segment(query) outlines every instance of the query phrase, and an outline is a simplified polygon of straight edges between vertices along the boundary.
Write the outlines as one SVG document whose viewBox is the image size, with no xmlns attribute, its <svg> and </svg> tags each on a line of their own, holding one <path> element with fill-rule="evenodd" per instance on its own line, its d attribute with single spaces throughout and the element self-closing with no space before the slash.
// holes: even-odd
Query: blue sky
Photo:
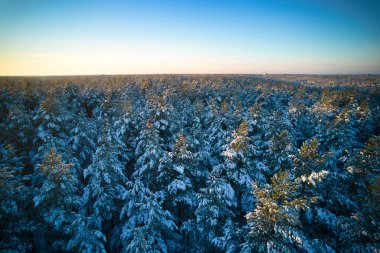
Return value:
<svg viewBox="0 0 380 253">
<path fill-rule="evenodd" d="M 155 73 L 351 73 L 380 73 L 380 1 L 336 1 L 330 0 L 308 1 L 294 0 L 273 1 L 136 1 L 82 1 L 58 0 L 54 1 L 36 0 L 0 0 L 0 75 L 59 75 L 82 74 L 132 74 Z"/>
</svg>

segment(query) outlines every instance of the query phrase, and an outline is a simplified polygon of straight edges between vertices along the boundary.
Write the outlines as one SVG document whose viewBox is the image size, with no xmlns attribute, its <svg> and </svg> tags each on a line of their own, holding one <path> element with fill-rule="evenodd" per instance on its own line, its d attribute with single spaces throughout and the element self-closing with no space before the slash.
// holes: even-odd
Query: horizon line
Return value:
<svg viewBox="0 0 380 253">
<path fill-rule="evenodd" d="M 102 74 L 59 74 L 45 75 L 41 74 L 33 75 L 0 75 L 0 78 L 5 77 L 64 77 L 87 76 L 140 76 L 151 75 L 151 76 L 158 75 L 175 75 L 179 76 L 184 75 L 227 75 L 257 75 L 261 76 L 272 75 L 308 75 L 331 76 L 341 76 L 348 75 L 346 76 L 352 75 L 356 76 L 361 75 L 376 75 L 374 76 L 380 75 L 380 72 L 376 73 L 136 73 L 132 73 Z"/>
</svg>

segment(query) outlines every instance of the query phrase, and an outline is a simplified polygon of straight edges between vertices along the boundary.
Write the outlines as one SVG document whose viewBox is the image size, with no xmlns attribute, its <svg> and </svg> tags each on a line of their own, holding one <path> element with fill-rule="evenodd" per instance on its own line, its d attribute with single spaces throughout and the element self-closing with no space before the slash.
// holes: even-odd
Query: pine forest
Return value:
<svg viewBox="0 0 380 253">
<path fill-rule="evenodd" d="M 380 77 L 375 75 L 332 76 L 280 75 L 105 75 L 101 76 L 0 77 L 0 252 L 295 252 L 380 252 Z"/>
</svg>

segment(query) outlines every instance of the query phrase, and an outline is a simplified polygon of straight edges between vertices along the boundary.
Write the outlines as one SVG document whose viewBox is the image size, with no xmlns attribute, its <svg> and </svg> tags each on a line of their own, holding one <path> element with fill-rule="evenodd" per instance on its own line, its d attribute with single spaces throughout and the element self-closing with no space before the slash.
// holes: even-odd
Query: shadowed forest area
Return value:
<svg viewBox="0 0 380 253">
<path fill-rule="evenodd" d="M 212 75 L 121 75 L 116 76 L 28 77 L 0 77 L 0 252 L 379 252 L 380 248 L 380 76 Z"/>
</svg>

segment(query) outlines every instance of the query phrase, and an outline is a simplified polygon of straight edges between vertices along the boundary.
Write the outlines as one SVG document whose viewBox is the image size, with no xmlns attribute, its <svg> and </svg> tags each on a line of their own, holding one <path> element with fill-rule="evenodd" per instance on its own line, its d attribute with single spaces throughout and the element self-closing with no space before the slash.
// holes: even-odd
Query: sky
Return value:
<svg viewBox="0 0 380 253">
<path fill-rule="evenodd" d="M 156 1 L 137 0 L 133 1 L 96 0 L 92 1 L 68 0 L 0 0 L 0 76 L 25 75 L 77 75 L 100 74 L 146 74 L 227 73 L 251 74 L 272 73 L 327 74 L 380 74 L 380 0 L 302 0 L 200 1 L 196 0 Z"/>
</svg>

